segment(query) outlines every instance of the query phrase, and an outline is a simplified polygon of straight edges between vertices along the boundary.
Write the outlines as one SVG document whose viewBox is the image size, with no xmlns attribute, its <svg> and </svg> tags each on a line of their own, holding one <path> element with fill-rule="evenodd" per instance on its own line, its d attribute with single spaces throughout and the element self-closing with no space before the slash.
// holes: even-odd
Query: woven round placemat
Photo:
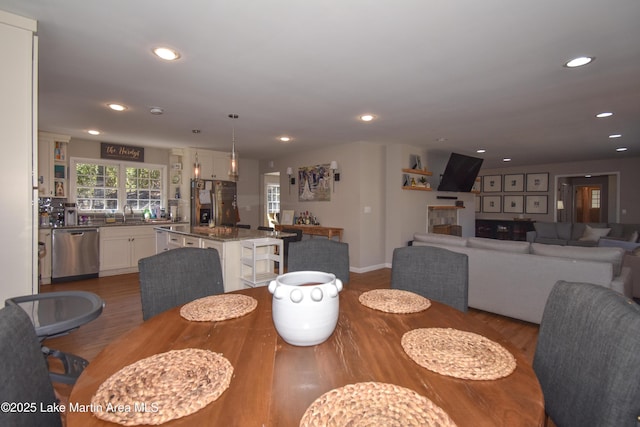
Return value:
<svg viewBox="0 0 640 427">
<path fill-rule="evenodd" d="M 186 304 L 180 309 L 180 313 L 183 318 L 192 321 L 220 321 L 227 320 L 243 316 L 253 311 L 257 306 L 257 300 L 249 296 L 237 294 L 219 294 L 198 299 Z"/>
<path fill-rule="evenodd" d="M 373 382 L 364 382 L 349 385 L 329 391 L 318 398 L 307 409 L 300 422 L 301 427 L 351 426 L 356 427 L 372 426 L 405 427 L 411 427 L 415 426 L 426 427 L 432 426 L 449 427 L 456 425 L 446 412 L 425 397 L 409 389 L 392 384 Z"/>
<path fill-rule="evenodd" d="M 233 366 L 223 355 L 206 350 L 198 349 L 186 349 L 166 352 L 146 358 L 125 367 L 114 374 L 101 384 L 91 401 L 92 411 L 97 418 L 127 426 L 146 424 L 158 425 L 196 412 L 217 399 L 229 386 L 233 372 Z"/>
<path fill-rule="evenodd" d="M 403 314 L 420 312 L 430 307 L 431 303 L 428 299 L 409 291 L 394 289 L 377 289 L 365 292 L 359 296 L 359 300 L 362 305 L 374 309 L 385 312 Z"/>
<path fill-rule="evenodd" d="M 516 369 L 516 361 L 512 354 L 501 345 L 482 336 L 474 333 L 448 328 L 423 328 L 413 330 L 404 334 L 401 341 L 402 347 L 409 357 L 421 366 L 440 374 L 463 379 L 478 380 L 491 380 L 501 378 L 509 375 Z"/>
</svg>

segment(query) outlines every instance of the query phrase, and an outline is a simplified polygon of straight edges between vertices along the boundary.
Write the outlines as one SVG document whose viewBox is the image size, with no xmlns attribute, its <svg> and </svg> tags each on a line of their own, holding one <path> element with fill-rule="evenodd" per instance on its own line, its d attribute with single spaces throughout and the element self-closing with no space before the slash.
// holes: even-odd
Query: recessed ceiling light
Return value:
<svg viewBox="0 0 640 427">
<path fill-rule="evenodd" d="M 610 140 L 611 139 L 620 138 L 623 136 L 620 134 L 613 134 L 609 135 Z"/>
<path fill-rule="evenodd" d="M 573 68 L 583 66 L 588 64 L 594 61 L 596 57 L 592 57 L 582 56 L 583 57 L 579 57 L 572 59 L 564 64 L 565 67 L 569 68 Z"/>
<path fill-rule="evenodd" d="M 628 148 L 626 147 L 620 147 L 615 149 L 617 150 L 615 151 L 619 152 L 623 152 L 628 150 Z"/>
<path fill-rule="evenodd" d="M 151 107 L 150 110 L 150 114 L 155 115 L 162 115 L 164 111 L 163 110 L 162 108 L 158 107 Z"/>
<path fill-rule="evenodd" d="M 278 139 L 283 142 L 287 142 L 291 141 L 291 138 L 287 136 L 283 136 Z"/>
<path fill-rule="evenodd" d="M 596 114 L 595 117 L 600 118 L 605 118 L 613 116 L 615 114 L 612 112 L 603 112 Z"/>
<path fill-rule="evenodd" d="M 487 151 L 484 149 L 479 149 L 475 151 L 478 153 L 484 153 Z"/>
<path fill-rule="evenodd" d="M 360 116 L 360 120 L 367 122 L 369 122 L 373 120 L 374 118 L 374 116 L 369 114 L 365 114 Z"/>
<path fill-rule="evenodd" d="M 168 61 L 172 61 L 177 59 L 180 58 L 180 54 L 176 51 L 172 49 L 164 47 L 153 48 L 153 53 L 160 58 Z"/>
<path fill-rule="evenodd" d="M 87 132 L 92 135 L 97 136 L 95 135 L 100 135 L 100 131 L 96 130 L 88 130 Z"/>
<path fill-rule="evenodd" d="M 503 162 L 509 162 L 513 159 L 510 158 L 503 158 Z"/>
<path fill-rule="evenodd" d="M 115 103 L 111 103 L 107 105 L 109 106 L 108 107 L 115 111 L 124 111 L 128 108 L 126 106 L 119 104 Z"/>
<path fill-rule="evenodd" d="M 441 137 L 439 138 L 438 139 L 437 137 L 436 142 L 446 142 L 447 140 L 447 138 Z"/>
</svg>

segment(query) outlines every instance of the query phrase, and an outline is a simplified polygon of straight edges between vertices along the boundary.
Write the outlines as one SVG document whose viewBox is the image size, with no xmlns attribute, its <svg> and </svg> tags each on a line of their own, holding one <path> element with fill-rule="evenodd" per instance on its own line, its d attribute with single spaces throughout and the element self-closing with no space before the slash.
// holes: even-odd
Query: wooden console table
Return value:
<svg viewBox="0 0 640 427">
<path fill-rule="evenodd" d="M 281 232 L 283 228 L 290 229 L 294 229 L 301 230 L 303 234 L 314 236 L 324 236 L 330 239 L 337 235 L 339 241 L 342 241 L 343 228 L 333 227 L 329 227 L 310 225 L 276 225 L 275 229 Z"/>
</svg>

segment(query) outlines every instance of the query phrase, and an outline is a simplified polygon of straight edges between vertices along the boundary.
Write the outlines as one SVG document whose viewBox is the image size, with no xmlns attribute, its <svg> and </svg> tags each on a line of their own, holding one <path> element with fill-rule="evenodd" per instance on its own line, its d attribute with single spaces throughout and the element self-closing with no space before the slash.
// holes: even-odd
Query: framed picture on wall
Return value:
<svg viewBox="0 0 640 427">
<path fill-rule="evenodd" d="M 482 197 L 477 195 L 475 197 L 475 212 L 480 214 L 481 210 Z"/>
<path fill-rule="evenodd" d="M 536 173 L 534 174 L 527 174 L 527 179 L 526 192 L 544 192 L 548 191 L 549 185 L 549 173 Z"/>
<path fill-rule="evenodd" d="M 520 195 L 505 195 L 503 201 L 503 212 L 508 213 L 515 213 L 519 214 L 524 212 L 524 196 Z"/>
<path fill-rule="evenodd" d="M 294 215 L 294 210 L 283 210 L 282 213 L 282 218 L 280 222 L 283 225 L 293 225 Z"/>
<path fill-rule="evenodd" d="M 526 195 L 526 213 L 537 214 L 548 214 L 548 196 L 544 195 L 545 196 L 539 195 Z"/>
<path fill-rule="evenodd" d="M 524 192 L 524 174 L 504 174 L 504 192 Z"/>
<path fill-rule="evenodd" d="M 501 213 L 501 196 L 482 196 L 482 212 L 487 213 Z"/>
<path fill-rule="evenodd" d="M 502 185 L 501 175 L 488 175 L 482 177 L 483 179 L 482 192 L 502 192 Z"/>
</svg>

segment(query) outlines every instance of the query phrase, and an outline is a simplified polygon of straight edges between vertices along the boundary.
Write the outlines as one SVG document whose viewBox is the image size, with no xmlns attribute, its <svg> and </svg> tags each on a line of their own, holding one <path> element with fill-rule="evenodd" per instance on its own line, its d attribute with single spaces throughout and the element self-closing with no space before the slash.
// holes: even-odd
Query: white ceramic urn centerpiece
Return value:
<svg viewBox="0 0 640 427">
<path fill-rule="evenodd" d="M 330 337 L 337 324 L 339 312 L 339 293 L 343 287 L 341 280 L 336 278 L 335 274 L 315 271 L 298 271 L 280 275 L 268 285 L 268 289 L 273 294 L 272 305 L 272 314 L 275 327 L 278 333 L 287 343 L 298 346 L 312 346 L 322 343 Z"/>
</svg>

